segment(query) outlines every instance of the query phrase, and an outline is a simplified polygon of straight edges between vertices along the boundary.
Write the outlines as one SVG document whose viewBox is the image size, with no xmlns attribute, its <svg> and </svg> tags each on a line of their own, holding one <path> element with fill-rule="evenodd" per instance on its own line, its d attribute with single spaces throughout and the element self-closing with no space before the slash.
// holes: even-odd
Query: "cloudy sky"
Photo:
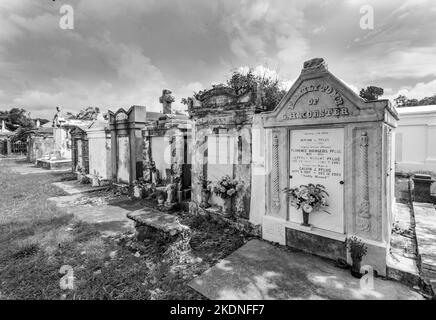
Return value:
<svg viewBox="0 0 436 320">
<path fill-rule="evenodd" d="M 292 1 L 288 0 L 88 0 L 0 0 L 0 109 L 18 106 L 30 110 L 33 116 L 52 117 L 55 106 L 61 105 L 65 111 L 76 111 L 86 106 L 98 106 L 105 110 L 137 104 L 145 105 L 151 110 L 160 110 L 158 99 L 163 88 L 172 89 L 178 106 L 182 97 L 190 96 L 193 92 L 224 81 L 232 69 L 248 66 L 262 70 L 273 69 L 288 87 L 299 74 L 304 61 L 314 57 L 324 57 L 331 71 L 355 90 L 368 85 L 376 85 L 385 88 L 386 96 L 392 98 L 400 93 L 416 98 L 436 94 L 436 0 L 393 1 L 345 0 Z M 74 30 L 64 30 L 59 27 L 60 7 L 67 4 L 74 8 Z M 371 5 L 374 10 L 374 30 L 362 30 L 358 24 L 363 14 L 359 12 L 363 5 Z"/>
</svg>

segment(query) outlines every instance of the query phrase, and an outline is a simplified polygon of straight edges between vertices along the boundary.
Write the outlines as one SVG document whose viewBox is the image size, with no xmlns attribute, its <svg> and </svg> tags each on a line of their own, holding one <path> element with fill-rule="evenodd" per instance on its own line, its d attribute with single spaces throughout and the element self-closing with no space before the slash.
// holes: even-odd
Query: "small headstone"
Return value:
<svg viewBox="0 0 436 320">
<path fill-rule="evenodd" d="M 435 181 L 430 175 L 420 174 L 415 174 L 412 179 L 413 179 L 414 185 L 414 198 L 415 202 L 419 202 L 432 203 L 431 186 L 434 181 Z"/>
</svg>

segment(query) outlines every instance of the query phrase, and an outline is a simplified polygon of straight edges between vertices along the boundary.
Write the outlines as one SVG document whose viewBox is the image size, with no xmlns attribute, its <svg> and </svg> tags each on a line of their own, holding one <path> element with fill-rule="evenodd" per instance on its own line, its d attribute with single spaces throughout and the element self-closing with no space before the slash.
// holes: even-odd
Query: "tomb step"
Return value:
<svg viewBox="0 0 436 320">
<path fill-rule="evenodd" d="M 70 181 L 66 181 L 51 183 L 55 186 L 59 188 L 65 192 L 66 193 L 70 195 L 80 194 L 94 192 L 104 190 L 108 188 L 107 186 L 98 187 L 94 187 L 89 184 L 85 184 L 79 183 L 81 182 L 77 180 L 74 180 Z"/>
<path fill-rule="evenodd" d="M 187 226 L 180 223 L 177 216 L 169 214 L 147 207 L 142 209 L 127 213 L 128 218 L 134 221 L 136 226 L 147 226 L 161 231 L 165 233 L 169 233 L 170 235 L 174 235 L 185 232 L 189 232 L 190 228 Z"/>
<path fill-rule="evenodd" d="M 415 286 L 420 284 L 420 278 L 418 264 L 418 253 L 416 244 L 415 225 L 414 217 L 412 208 L 409 205 L 401 203 L 396 203 L 395 210 L 395 219 L 393 226 L 386 258 L 387 266 L 387 277 L 393 279 L 397 280 L 410 286 Z"/>
</svg>

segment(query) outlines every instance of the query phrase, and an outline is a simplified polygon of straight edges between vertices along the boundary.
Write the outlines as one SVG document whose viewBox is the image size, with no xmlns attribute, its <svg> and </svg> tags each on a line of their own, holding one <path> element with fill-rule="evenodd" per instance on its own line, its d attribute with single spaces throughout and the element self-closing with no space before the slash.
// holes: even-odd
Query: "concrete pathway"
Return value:
<svg viewBox="0 0 436 320">
<path fill-rule="evenodd" d="M 61 189 L 65 192 L 70 195 L 74 195 L 76 194 L 92 192 L 108 189 L 108 186 L 96 187 L 92 187 L 91 184 L 83 184 L 81 183 L 77 180 L 73 180 L 69 181 L 65 181 L 53 183 L 53 185 Z"/>
<path fill-rule="evenodd" d="M 297 252 L 291 252 L 282 248 L 276 247 L 264 241 L 252 240 L 189 283 L 191 287 L 210 299 L 266 299 L 283 300 L 294 299 L 298 300 L 321 299 L 378 299 L 382 300 L 415 299 L 424 299 L 420 294 L 397 282 L 375 278 L 373 290 L 360 287 L 360 280 L 351 276 L 350 271 L 337 268 L 334 263 L 309 254 Z"/>
<path fill-rule="evenodd" d="M 433 290 L 436 290 L 436 210 L 433 204 L 414 202 L 413 206 L 415 214 L 416 227 L 415 227 L 419 253 L 421 261 L 421 273 L 425 279 L 432 283 Z"/>
<path fill-rule="evenodd" d="M 48 170 L 36 166 L 35 164 L 22 161 L 18 162 L 18 161 L 13 164 L 9 165 L 10 169 L 15 173 L 23 175 L 36 174 L 49 174 L 66 173 L 71 172 L 71 169 Z"/>
<path fill-rule="evenodd" d="M 79 220 L 96 225 L 97 231 L 100 231 L 103 237 L 115 236 L 126 231 L 133 231 L 134 229 L 133 221 L 127 218 L 127 213 L 143 208 L 143 204 L 130 201 L 132 200 L 121 200 L 106 204 L 86 204 L 87 198 L 82 194 L 77 194 L 75 195 L 65 196 L 49 198 L 48 201 L 68 213 L 74 214 Z M 81 202 L 84 204 L 77 204 Z"/>
<path fill-rule="evenodd" d="M 415 224 L 412 208 L 409 205 L 401 203 L 396 203 L 395 208 L 396 212 L 392 230 L 387 258 L 387 273 L 389 278 L 398 280 L 404 283 L 407 283 L 413 286 L 419 284 L 420 278 L 418 264 L 418 253 L 416 245 Z"/>
</svg>

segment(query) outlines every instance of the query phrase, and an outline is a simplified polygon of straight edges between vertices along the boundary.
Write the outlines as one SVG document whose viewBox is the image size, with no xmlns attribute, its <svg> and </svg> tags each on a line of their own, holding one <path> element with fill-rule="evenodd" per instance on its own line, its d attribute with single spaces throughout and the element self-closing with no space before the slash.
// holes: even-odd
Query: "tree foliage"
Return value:
<svg viewBox="0 0 436 320">
<path fill-rule="evenodd" d="M 262 106 L 269 110 L 273 110 L 277 105 L 286 93 L 286 90 L 280 88 L 280 82 L 278 78 L 269 77 L 265 75 L 261 76 L 259 75 L 255 75 L 251 68 L 246 74 L 241 72 L 237 70 L 233 71 L 231 76 L 229 80 L 227 80 L 227 85 L 233 89 L 234 89 L 237 94 L 241 94 L 250 91 L 257 92 L 261 94 Z M 261 93 L 257 91 L 261 89 Z"/>
<path fill-rule="evenodd" d="M 404 95 L 399 95 L 396 99 L 395 97 L 394 101 L 397 107 L 402 107 L 419 106 L 432 105 L 436 105 L 436 94 L 434 95 L 429 97 L 425 97 L 421 99 L 409 99 Z"/>
<path fill-rule="evenodd" d="M 267 110 L 273 110 L 286 93 L 286 91 L 280 87 L 280 82 L 278 78 L 270 77 L 265 75 L 261 76 L 254 73 L 253 69 L 249 69 L 248 73 L 244 73 L 238 70 L 234 70 L 231 74 L 230 78 L 226 81 L 227 86 L 231 88 L 239 95 L 251 91 L 260 95 L 262 106 Z M 182 98 L 181 103 L 189 106 L 189 98 Z M 201 91 L 196 93 L 194 91 L 194 96 L 197 97 L 206 91 Z"/>
<path fill-rule="evenodd" d="M 66 113 L 66 117 L 69 119 L 82 120 L 95 120 L 97 117 L 97 115 L 100 111 L 98 107 L 86 107 L 76 114 L 69 112 Z"/>
<path fill-rule="evenodd" d="M 381 96 L 384 94 L 384 90 L 382 88 L 374 86 L 369 86 L 365 89 L 362 88 L 359 94 L 359 96 L 363 98 L 365 101 L 369 101 L 376 100 Z"/>
<path fill-rule="evenodd" d="M 12 108 L 8 111 L 0 111 L 0 121 L 4 119 L 6 128 L 15 133 L 15 139 L 25 141 L 30 130 L 34 128 L 37 120 L 39 119 L 41 125 L 50 121 L 41 118 L 35 119 L 31 119 L 29 112 L 22 108 Z"/>
<path fill-rule="evenodd" d="M 0 119 L 5 121 L 6 126 L 9 130 L 14 131 L 18 128 L 21 127 L 30 128 L 34 126 L 34 123 L 30 117 L 28 112 L 24 109 L 20 108 L 12 108 L 8 111 L 0 111 Z"/>
</svg>

